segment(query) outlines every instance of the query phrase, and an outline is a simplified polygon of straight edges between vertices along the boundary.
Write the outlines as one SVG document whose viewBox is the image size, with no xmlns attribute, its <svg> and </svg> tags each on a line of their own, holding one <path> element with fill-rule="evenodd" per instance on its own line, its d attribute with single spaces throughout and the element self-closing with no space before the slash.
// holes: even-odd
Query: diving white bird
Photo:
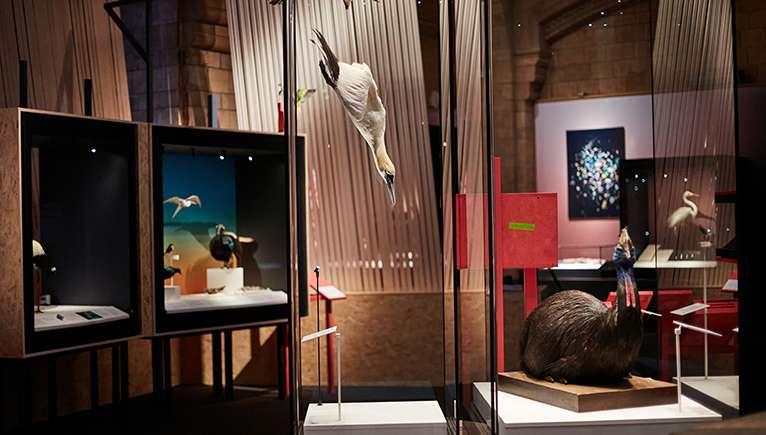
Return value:
<svg viewBox="0 0 766 435">
<path fill-rule="evenodd" d="M 685 191 L 682 196 L 685 206 L 681 207 L 676 210 L 668 217 L 667 222 L 668 227 L 672 229 L 676 227 L 687 220 L 695 221 L 698 217 L 705 219 L 712 220 L 712 218 L 704 214 L 700 213 L 697 206 L 690 198 L 697 198 L 701 196 L 690 191 Z M 697 225 L 701 227 L 698 223 Z"/>
<path fill-rule="evenodd" d="M 166 199 L 163 203 L 172 203 L 177 205 L 177 206 L 172 216 L 172 220 L 177 216 L 180 211 L 191 206 L 196 205 L 202 208 L 202 203 L 200 199 L 197 195 L 192 195 L 184 199 L 176 196 Z"/>
<path fill-rule="evenodd" d="M 339 62 L 321 32 L 313 29 L 318 41 L 311 40 L 320 50 L 323 58 L 319 63 L 320 70 L 327 84 L 335 90 L 352 122 L 369 146 L 375 167 L 387 188 L 391 204 L 395 206 L 396 200 L 394 185 L 395 173 L 395 167 L 387 152 L 384 139 L 386 118 L 386 111 L 378 94 L 378 89 L 368 65 L 364 63 L 354 63 L 350 64 Z"/>
</svg>

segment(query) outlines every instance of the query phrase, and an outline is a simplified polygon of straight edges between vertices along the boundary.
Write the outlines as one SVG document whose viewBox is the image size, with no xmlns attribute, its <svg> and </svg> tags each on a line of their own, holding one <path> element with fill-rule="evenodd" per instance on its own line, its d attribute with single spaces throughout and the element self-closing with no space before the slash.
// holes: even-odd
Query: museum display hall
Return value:
<svg viewBox="0 0 766 435">
<path fill-rule="evenodd" d="M 687 434 L 738 431 L 766 433 L 762 308 L 766 297 L 759 289 L 760 261 L 766 241 L 760 220 L 766 162 L 766 2 L 751 0 L 0 0 L 0 417 L 0 433 L 329 434 Z"/>
</svg>

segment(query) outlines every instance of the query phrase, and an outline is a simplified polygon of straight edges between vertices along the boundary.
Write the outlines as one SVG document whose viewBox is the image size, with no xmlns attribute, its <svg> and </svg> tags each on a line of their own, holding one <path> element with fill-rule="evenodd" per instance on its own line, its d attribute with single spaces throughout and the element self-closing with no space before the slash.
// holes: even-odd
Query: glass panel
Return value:
<svg viewBox="0 0 766 435">
<path fill-rule="evenodd" d="M 136 199 L 136 161 L 137 127 L 131 124 L 35 113 L 21 112 L 22 133 L 24 225 L 25 244 L 33 248 L 28 252 L 32 261 L 25 261 L 25 299 L 27 330 L 35 332 L 27 335 L 27 351 L 31 353 L 138 334 L 138 317 L 135 313 L 138 297 L 136 221 L 132 212 Z M 81 334 L 72 334 L 71 328 L 76 328 Z"/>
<path fill-rule="evenodd" d="M 736 277 L 736 259 L 724 250 L 734 237 L 734 206 L 726 202 L 736 188 L 731 2 L 725 1 L 681 2 L 660 1 L 657 11 L 654 52 L 654 117 L 655 139 L 654 182 L 655 187 L 657 295 L 663 310 L 670 311 L 694 303 L 708 306 L 684 315 L 670 315 L 662 319 L 660 331 L 660 377 L 667 380 L 676 374 L 673 320 L 712 330 L 721 336 L 713 336 L 682 328 L 680 346 L 684 393 L 706 404 L 711 396 L 721 404 L 724 412 L 735 412 L 738 407 L 737 380 L 737 347 L 738 303 L 730 288 L 729 280 Z"/>
<path fill-rule="evenodd" d="M 453 267 L 446 283 L 447 295 L 453 297 L 456 348 L 454 372 L 456 386 L 454 407 L 464 433 L 475 433 L 490 430 L 495 410 L 495 389 L 493 372 L 497 362 L 492 360 L 497 344 L 492 327 L 495 292 L 490 282 L 489 230 L 490 225 L 488 204 L 489 180 L 487 122 L 485 91 L 486 69 L 484 28 L 486 4 L 480 1 L 446 2 L 445 18 L 447 27 L 443 30 L 447 37 L 442 51 L 448 55 L 448 76 L 451 99 L 447 114 L 452 129 L 448 129 L 446 144 L 450 152 L 446 157 L 445 168 L 450 168 L 445 177 L 451 201 L 445 207 L 448 225 L 445 233 L 447 264 Z"/>
<path fill-rule="evenodd" d="M 447 224 L 443 213 L 442 168 L 443 161 L 440 71 L 442 57 L 440 15 L 442 6 L 436 1 L 339 1 L 309 0 L 296 2 L 295 86 L 290 93 L 300 100 L 296 115 L 297 133 L 306 136 L 308 257 L 309 270 L 320 269 L 309 277 L 312 299 L 308 316 L 300 318 L 300 333 L 304 336 L 335 324 L 341 337 L 316 339 L 301 344 L 301 419 L 306 433 L 319 423 L 336 422 L 337 381 L 342 381 L 343 413 L 354 413 L 368 407 L 376 417 L 374 424 L 399 415 L 404 408 L 423 407 L 416 417 L 453 415 L 453 402 L 445 399 L 453 387 L 445 385 L 445 373 L 453 359 L 444 357 L 453 329 L 445 332 L 446 313 L 451 313 L 445 306 L 442 226 Z M 339 378 L 332 351 L 342 347 L 342 372 Z M 333 293 L 343 298 L 331 300 Z"/>
<path fill-rule="evenodd" d="M 763 56 L 766 52 L 766 2 L 751 0 L 737 0 L 734 4 L 734 28 L 737 111 L 737 183 L 735 195 L 719 196 L 719 213 L 728 213 L 734 206 L 737 217 L 737 233 L 746 235 L 723 245 L 725 249 L 721 256 L 731 256 L 733 249 L 737 260 L 738 275 L 736 296 L 740 310 L 737 328 L 744 332 L 737 335 L 738 365 L 740 410 L 743 414 L 756 412 L 763 407 L 763 379 L 761 375 L 763 365 L 762 312 L 764 293 L 756 290 L 759 286 L 763 268 L 759 253 L 763 243 L 761 203 L 756 199 L 764 197 L 764 175 L 766 168 L 766 124 L 763 120 L 766 109 L 766 60 Z M 735 202 L 721 203 L 720 198 Z M 743 331 L 753 331 L 749 335 Z M 721 242 L 728 242 L 725 237 Z"/>
</svg>

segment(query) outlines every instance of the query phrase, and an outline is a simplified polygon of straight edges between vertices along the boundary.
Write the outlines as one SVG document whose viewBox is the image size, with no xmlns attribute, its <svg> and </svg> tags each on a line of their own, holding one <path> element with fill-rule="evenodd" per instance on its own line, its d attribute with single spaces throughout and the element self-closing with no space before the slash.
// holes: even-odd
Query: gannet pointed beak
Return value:
<svg viewBox="0 0 766 435">
<path fill-rule="evenodd" d="M 396 203 L 396 200 L 394 182 L 394 175 L 386 174 L 385 173 L 385 178 L 386 186 L 388 190 L 389 198 L 393 207 Z"/>
</svg>

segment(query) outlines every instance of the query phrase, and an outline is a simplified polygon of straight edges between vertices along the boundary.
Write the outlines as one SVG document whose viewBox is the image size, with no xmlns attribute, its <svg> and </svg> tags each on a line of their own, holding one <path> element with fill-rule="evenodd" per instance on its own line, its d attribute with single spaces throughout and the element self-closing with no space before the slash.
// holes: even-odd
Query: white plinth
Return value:
<svg viewBox="0 0 766 435">
<path fill-rule="evenodd" d="M 683 411 L 675 404 L 578 413 L 554 406 L 498 391 L 498 398 L 500 434 L 527 435 L 564 435 L 606 434 L 635 435 L 650 433 L 655 434 L 668 434 L 702 424 L 721 420 L 721 415 L 683 396 Z M 474 403 L 485 418 L 489 418 L 490 383 L 474 383 L 473 394 Z"/>
<path fill-rule="evenodd" d="M 180 297 L 180 286 L 174 285 L 165 285 L 164 288 L 164 300 L 167 301 L 178 300 Z"/>
<path fill-rule="evenodd" d="M 709 376 L 708 378 L 702 377 L 689 377 L 683 376 L 682 383 L 683 388 L 689 387 L 733 409 L 739 410 L 739 376 Z"/>
<path fill-rule="evenodd" d="M 243 268 L 239 267 L 235 268 L 211 268 L 207 269 L 207 288 L 213 288 L 224 287 L 223 293 L 232 294 L 240 292 L 244 285 L 244 273 Z"/>
<path fill-rule="evenodd" d="M 219 293 L 210 295 L 206 293 L 183 295 L 177 300 L 165 300 L 165 310 L 170 314 L 207 311 L 236 308 L 242 308 L 272 305 L 287 304 L 287 295 L 284 291 L 261 290 L 244 292 L 240 291 L 236 294 Z"/>
<path fill-rule="evenodd" d="M 333 434 L 374 435 L 382 434 L 389 435 L 447 435 L 447 423 L 441 409 L 436 401 L 413 401 L 411 402 L 383 402 L 343 403 L 342 408 L 343 419 L 338 421 L 337 404 L 327 403 L 321 406 L 310 404 L 304 421 L 304 435 L 315 434 L 328 435 Z"/>
<path fill-rule="evenodd" d="M 42 313 L 34 313 L 34 323 L 35 331 L 42 331 L 84 326 L 111 322 L 130 318 L 129 314 L 113 306 L 90 306 L 68 305 L 59 305 L 57 306 L 46 306 L 42 308 Z M 89 311 L 96 314 L 99 318 L 88 319 L 77 313 L 87 312 Z"/>
</svg>

